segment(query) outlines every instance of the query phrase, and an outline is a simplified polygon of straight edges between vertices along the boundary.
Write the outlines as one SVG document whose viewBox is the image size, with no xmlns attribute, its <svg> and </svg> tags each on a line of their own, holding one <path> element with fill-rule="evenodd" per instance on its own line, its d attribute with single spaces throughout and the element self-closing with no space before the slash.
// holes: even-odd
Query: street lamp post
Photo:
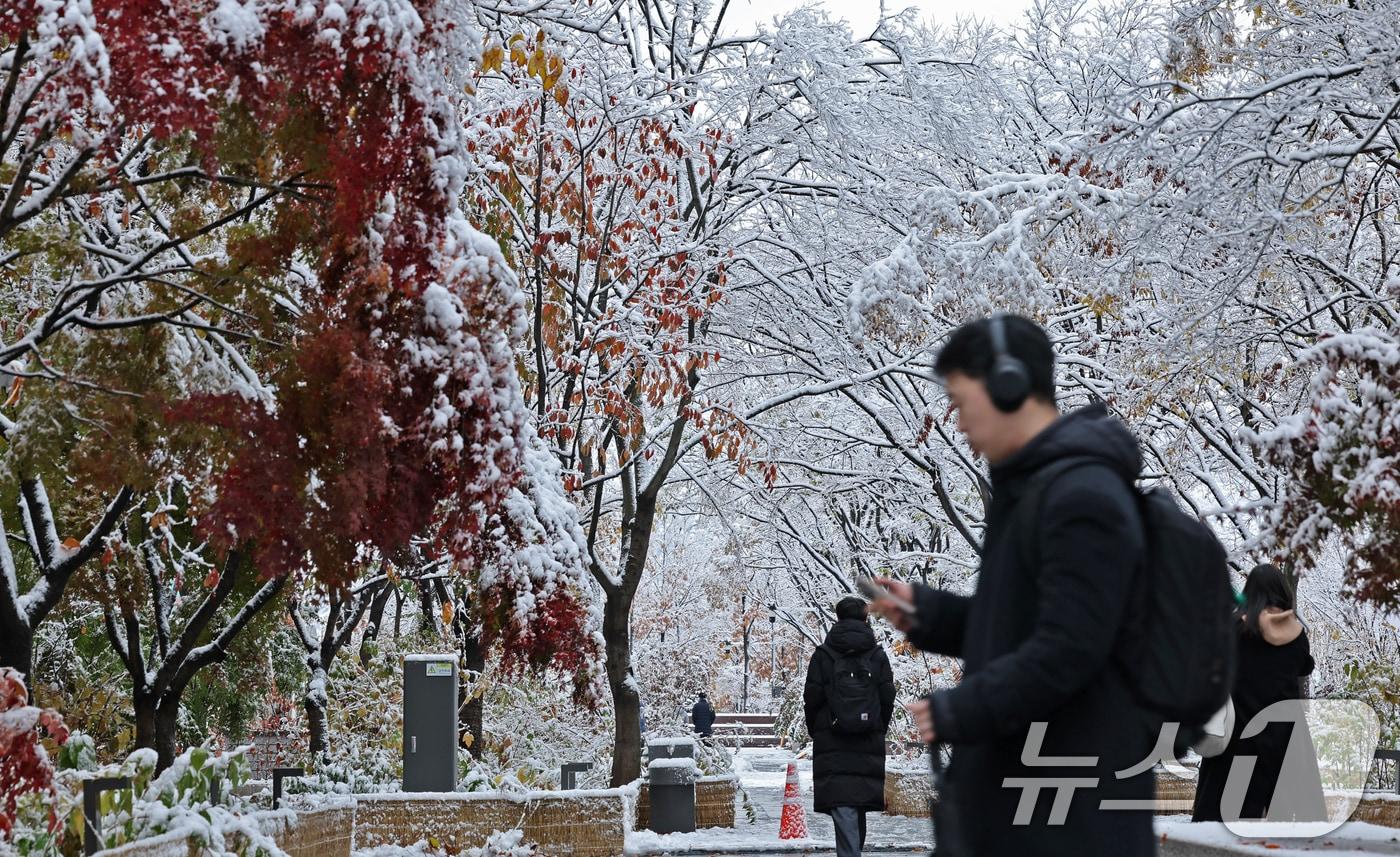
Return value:
<svg viewBox="0 0 1400 857">
<path fill-rule="evenodd" d="M 749 667 L 749 621 L 747 617 L 747 598 L 746 594 L 741 597 L 741 609 L 743 652 L 743 677 L 740 709 L 741 713 L 747 713 L 748 707 Z"/>
<path fill-rule="evenodd" d="M 777 676 L 776 667 L 776 612 L 770 612 L 769 620 L 770 624 L 770 695 L 776 703 Z M 771 609 L 776 611 L 776 604 Z"/>
</svg>

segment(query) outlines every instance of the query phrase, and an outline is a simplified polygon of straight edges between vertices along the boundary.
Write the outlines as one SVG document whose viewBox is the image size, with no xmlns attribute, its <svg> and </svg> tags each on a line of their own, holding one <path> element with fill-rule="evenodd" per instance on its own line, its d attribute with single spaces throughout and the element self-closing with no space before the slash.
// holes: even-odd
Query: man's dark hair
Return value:
<svg viewBox="0 0 1400 857">
<path fill-rule="evenodd" d="M 850 619 L 864 621 L 867 617 L 867 606 L 865 601 L 857 597 L 847 596 L 838 601 L 834 608 L 838 620 L 845 620 Z"/>
<path fill-rule="evenodd" d="M 1056 398 L 1054 378 L 1055 355 L 1048 336 L 1038 324 L 1022 316 L 1006 315 L 1002 318 L 1008 355 L 1018 359 L 1025 365 L 1029 378 L 1029 395 L 1053 406 Z M 991 320 L 984 318 L 968 322 L 955 329 L 938 352 L 934 369 L 936 376 L 945 379 L 955 371 L 975 380 L 985 380 L 991 372 L 996 356 L 991 333 Z"/>
</svg>

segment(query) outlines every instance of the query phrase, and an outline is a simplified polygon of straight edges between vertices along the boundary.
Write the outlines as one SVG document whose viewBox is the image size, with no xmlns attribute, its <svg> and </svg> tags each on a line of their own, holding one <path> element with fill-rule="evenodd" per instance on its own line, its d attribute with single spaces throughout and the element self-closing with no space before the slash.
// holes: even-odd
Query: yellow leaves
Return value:
<svg viewBox="0 0 1400 857">
<path fill-rule="evenodd" d="M 443 601 L 441 609 L 441 615 L 444 626 L 451 626 L 455 613 L 452 602 L 448 601 Z"/>
<path fill-rule="evenodd" d="M 70 536 L 66 538 L 62 541 L 62 546 L 69 551 L 76 550 L 81 546 L 78 540 Z"/>
<path fill-rule="evenodd" d="M 557 55 L 550 55 L 546 60 L 542 59 L 541 66 L 542 73 L 541 78 L 545 91 L 552 90 L 563 73 L 563 60 Z"/>
<path fill-rule="evenodd" d="M 563 75 L 565 66 L 562 56 L 546 50 L 544 34 L 541 30 L 532 41 L 519 33 L 512 36 L 508 43 L 508 54 L 513 67 L 524 70 L 526 75 L 539 79 L 545 92 L 551 92 Z M 481 65 L 482 72 L 503 70 L 507 47 L 495 43 L 484 50 Z M 556 92 L 555 99 L 562 107 L 567 101 L 568 93 L 566 89 L 562 96 Z"/>
<path fill-rule="evenodd" d="M 499 71 L 502 69 L 505 56 L 505 49 L 503 45 L 497 43 L 489 46 L 483 51 L 480 69 L 484 73 L 494 71 Z"/>
<path fill-rule="evenodd" d="M 152 530 L 167 526 L 169 521 L 167 513 L 163 512 L 156 512 L 149 520 L 149 525 Z"/>
<path fill-rule="evenodd" d="M 1100 319 L 1107 315 L 1112 314 L 1118 301 L 1117 296 L 1109 294 L 1094 296 L 1084 296 L 1080 301 L 1089 308 L 1096 318 Z"/>
</svg>

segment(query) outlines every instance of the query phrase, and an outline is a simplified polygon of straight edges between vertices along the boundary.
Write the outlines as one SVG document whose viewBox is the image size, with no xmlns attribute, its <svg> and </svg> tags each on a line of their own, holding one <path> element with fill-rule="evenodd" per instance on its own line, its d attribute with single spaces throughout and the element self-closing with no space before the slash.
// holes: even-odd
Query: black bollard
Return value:
<svg viewBox="0 0 1400 857">
<path fill-rule="evenodd" d="M 273 768 L 273 794 L 272 807 L 274 810 L 280 808 L 280 803 L 283 791 L 282 782 L 284 778 L 291 777 L 295 778 L 305 776 L 304 768 L 298 767 Z"/>
<path fill-rule="evenodd" d="M 577 786 L 577 778 L 578 774 L 590 771 L 594 764 L 587 762 L 570 762 L 562 765 L 561 770 L 561 790 L 574 790 Z"/>
</svg>

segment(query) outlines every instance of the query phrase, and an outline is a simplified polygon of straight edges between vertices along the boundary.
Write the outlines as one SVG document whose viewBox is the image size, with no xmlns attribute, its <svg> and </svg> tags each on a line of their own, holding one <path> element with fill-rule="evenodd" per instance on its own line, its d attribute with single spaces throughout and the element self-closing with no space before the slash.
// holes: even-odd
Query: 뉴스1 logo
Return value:
<svg viewBox="0 0 1400 857">
<path fill-rule="evenodd" d="M 1238 738 L 1246 739 L 1258 735 L 1272 723 L 1291 724 L 1290 737 L 1265 819 L 1241 818 L 1243 804 L 1258 758 L 1245 752 L 1232 757 L 1220 808 L 1226 830 L 1240 836 L 1280 838 L 1310 838 L 1329 834 L 1350 818 L 1360 802 L 1380 733 L 1379 716 L 1366 703 L 1357 700 L 1293 699 L 1276 702 L 1255 715 L 1239 732 Z M 1099 777 L 1004 777 L 1003 788 L 1021 790 L 1013 825 L 1029 825 L 1042 790 L 1054 793 L 1048 826 L 1064 825 L 1075 790 L 1096 788 Z M 1179 723 L 1164 723 L 1153 752 L 1140 763 L 1114 774 L 1119 780 L 1145 773 L 1159 766 L 1176 776 L 1191 778 L 1172 754 Z M 1044 721 L 1031 723 L 1020 760 L 1025 767 L 1094 767 L 1099 760 L 1095 756 L 1042 756 L 1041 751 L 1048 726 Z M 1104 799 L 1099 802 L 1100 810 L 1154 811 L 1155 800 Z M 1330 791 L 1334 798 L 1329 802 L 1323 797 Z"/>
</svg>

